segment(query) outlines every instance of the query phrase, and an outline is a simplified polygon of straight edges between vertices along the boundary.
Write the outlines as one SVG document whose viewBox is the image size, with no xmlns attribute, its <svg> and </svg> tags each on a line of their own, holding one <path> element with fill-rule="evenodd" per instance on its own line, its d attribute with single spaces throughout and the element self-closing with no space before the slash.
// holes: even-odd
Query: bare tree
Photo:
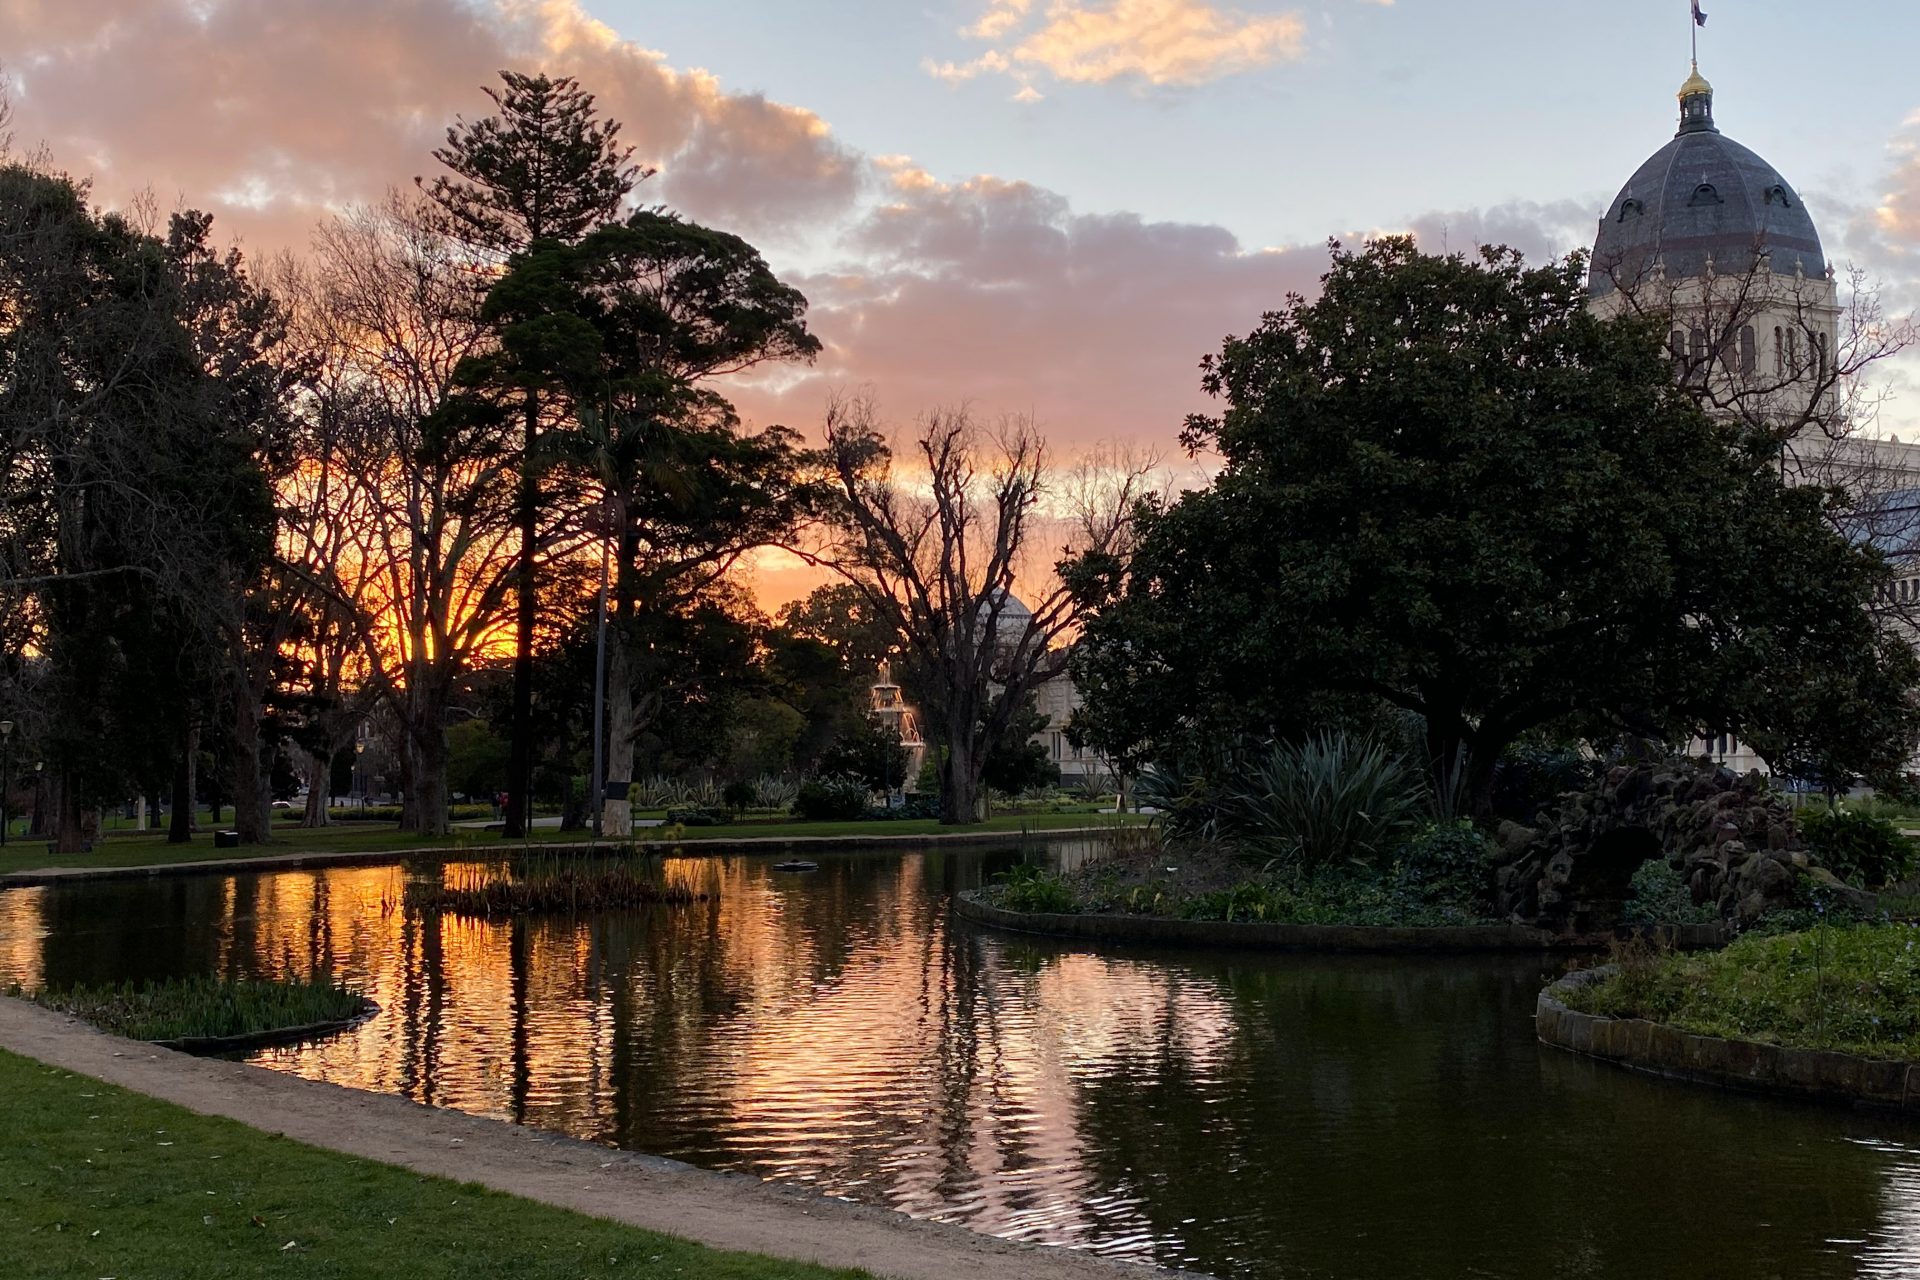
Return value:
<svg viewBox="0 0 1920 1280">
<path fill-rule="evenodd" d="M 816 555 L 856 586 L 882 616 L 890 618 L 933 685 L 928 691 L 945 736 L 941 796 L 945 823 L 979 821 L 986 754 L 1037 687 L 1065 671 L 1068 641 L 1078 628 L 1081 610 L 1061 571 L 1084 557 L 1122 554 L 1131 513 L 1152 468 L 1136 460 L 1098 477 L 1085 469 L 1063 484 L 1044 440 L 1029 419 L 1009 418 L 985 430 L 965 408 L 930 411 L 921 418 L 908 450 L 912 469 L 900 466 L 869 400 L 845 398 L 828 409 L 826 458 L 837 501 L 826 546 Z"/>
<path fill-rule="evenodd" d="M 324 225 L 316 235 L 313 275 L 303 299 L 302 321 L 327 355 L 308 404 L 319 455 L 307 467 L 292 533 L 305 548 L 308 571 L 352 619 L 366 685 L 388 701 L 404 735 L 400 758 L 406 827 L 424 835 L 445 832 L 448 800 L 446 723 L 453 699 L 479 659 L 510 639 L 516 548 L 513 498 L 518 462 L 497 424 L 441 415 L 460 360 L 483 351 L 490 339 L 476 317 L 462 250 L 433 229 L 418 199 L 394 194 L 380 207 L 358 211 Z"/>
</svg>

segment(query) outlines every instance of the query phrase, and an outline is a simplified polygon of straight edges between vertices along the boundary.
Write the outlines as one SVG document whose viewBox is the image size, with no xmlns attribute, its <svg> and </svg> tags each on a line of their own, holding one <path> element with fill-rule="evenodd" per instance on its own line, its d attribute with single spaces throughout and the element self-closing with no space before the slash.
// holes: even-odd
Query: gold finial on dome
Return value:
<svg viewBox="0 0 1920 1280">
<path fill-rule="evenodd" d="M 1713 90 L 1711 85 L 1700 73 L 1695 59 L 1690 75 L 1679 90 L 1680 114 L 1680 134 L 1699 132 L 1718 132 L 1713 119 Z"/>
</svg>

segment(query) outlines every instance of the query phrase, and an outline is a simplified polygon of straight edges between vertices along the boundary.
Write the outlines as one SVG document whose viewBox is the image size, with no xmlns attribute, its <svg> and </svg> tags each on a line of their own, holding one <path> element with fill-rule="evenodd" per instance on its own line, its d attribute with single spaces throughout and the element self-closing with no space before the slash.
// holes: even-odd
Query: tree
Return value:
<svg viewBox="0 0 1920 1280">
<path fill-rule="evenodd" d="M 508 428 L 495 419 L 447 412 L 461 362 L 489 348 L 490 337 L 465 299 L 464 263 L 457 246 L 433 229 L 418 203 L 396 196 L 381 207 L 357 211 L 323 225 L 294 306 L 303 344 L 320 355 L 305 390 L 303 464 L 283 489 L 287 542 L 307 578 L 324 586 L 328 605 L 344 613 L 358 658 L 334 655 L 341 673 L 352 671 L 359 691 L 353 705 L 329 722 L 332 751 L 350 746 L 374 696 L 387 702 L 401 733 L 400 767 L 406 829 L 431 836 L 446 831 L 448 714 L 480 655 L 507 635 L 518 571 L 514 449 Z M 537 528 L 536 542 L 545 546 L 553 530 Z"/>
<path fill-rule="evenodd" d="M 835 487 L 829 544 L 819 555 L 847 580 L 902 639 L 925 675 L 926 707 L 945 740 L 941 796 L 943 822 L 968 823 L 980 820 L 982 776 L 988 754 L 1034 689 L 1064 669 L 1067 655 L 1059 643 L 1080 624 L 1083 598 L 1059 571 L 1064 565 L 1102 565 L 1125 549 L 1130 517 L 1150 467 L 1137 461 L 1083 471 L 1068 485 L 1059 482 L 1043 440 L 1028 421 L 1009 420 L 993 433 L 983 431 L 966 410 L 940 410 L 923 416 L 912 450 L 927 479 L 906 484 L 892 473 L 893 452 L 868 402 L 853 399 L 832 405 L 826 425 L 826 459 Z M 1058 557 L 1051 573 L 1031 563 L 1037 542 L 1058 533 Z M 1053 495 L 1063 499 L 1069 514 L 1056 524 L 1044 517 L 1041 503 Z M 1033 583 L 1031 609 L 1014 596 L 1016 583 Z"/>
<path fill-rule="evenodd" d="M 850 777 L 862 783 L 871 791 L 893 791 L 902 789 L 911 780 L 908 776 L 910 756 L 895 727 L 868 718 L 833 746 L 819 761 L 818 774 L 827 777 Z"/>
<path fill-rule="evenodd" d="M 1189 418 L 1182 440 L 1223 459 L 1214 482 L 1177 500 L 1145 503 L 1134 560 L 1084 577 L 1091 618 L 1078 660 L 1103 751 L 1133 758 L 1207 741 L 1284 737 L 1352 700 L 1381 702 L 1421 716 L 1432 785 L 1483 808 L 1494 763 L 1508 744 L 1532 728 L 1573 717 L 1678 742 L 1712 727 L 1758 740 L 1786 714 L 1774 690 L 1837 672 L 1898 678 L 1905 642 L 1881 632 L 1867 607 L 1886 576 L 1881 556 L 1834 531 L 1837 493 L 1783 481 L 1775 436 L 1709 418 L 1672 373 L 1663 322 L 1590 313 L 1581 256 L 1530 269 L 1510 250 L 1484 249 L 1479 258 L 1421 255 L 1407 238 L 1385 238 L 1356 253 L 1335 247 L 1320 299 L 1289 304 L 1204 363 L 1204 388 L 1227 402 L 1221 415 Z"/>
<path fill-rule="evenodd" d="M 421 185 L 443 216 L 443 230 L 497 266 L 545 241 L 571 245 L 616 215 L 644 173 L 630 163 L 632 150 L 618 143 L 619 124 L 598 119 L 593 99 L 571 79 L 502 72 L 503 90 L 486 89 L 498 112 L 473 123 L 458 119 L 434 154 L 452 173 Z M 525 833 L 533 760 L 532 723 L 533 649 L 537 615 L 537 567 L 540 501 L 537 450 L 541 426 L 541 404 L 538 389 L 528 386 L 521 396 L 522 433 L 517 515 L 520 538 L 517 573 L 514 681 L 506 836 L 516 838 Z"/>
<path fill-rule="evenodd" d="M 79 851 L 95 805 L 133 790 L 156 790 L 220 640 L 208 604 L 208 585 L 230 582 L 233 566 L 263 563 L 272 547 L 272 507 L 248 410 L 245 373 L 221 361 L 236 352 L 207 324 L 187 246 L 206 226 L 188 214 L 163 238 L 124 216 L 92 212 L 83 185 L 31 167 L 0 166 L 0 552 L 0 598 L 12 698 L 31 691 L 37 704 L 19 710 L 48 766 L 55 838 L 62 853 Z"/>
<path fill-rule="evenodd" d="M 1060 781 L 1060 769 L 1052 760 L 1045 745 L 1033 738 L 1045 728 L 1047 720 L 1038 710 L 1035 698 L 1030 694 L 1005 722 L 998 738 L 989 744 L 982 772 L 982 782 L 992 791 L 1009 797 L 1040 788 L 1057 786 Z"/>
<path fill-rule="evenodd" d="M 796 436 L 781 427 L 742 433 L 732 406 L 708 384 L 766 363 L 811 360 L 820 345 L 804 326 L 805 297 L 779 282 L 756 250 L 738 237 L 645 210 L 597 230 L 575 246 L 546 240 L 518 259 L 489 296 L 486 313 L 498 326 L 503 342 L 495 358 L 474 361 L 466 377 L 478 396 L 498 400 L 498 387 L 525 389 L 571 419 L 572 429 L 553 437 L 544 460 L 586 480 L 602 495 L 596 510 L 582 514 L 587 535 L 612 539 L 611 648 L 607 678 L 609 783 L 628 778 L 645 698 L 636 680 L 645 614 L 666 615 L 703 594 L 747 551 L 786 536 L 808 503 Z M 611 785 L 601 829 L 616 836 L 631 829 L 623 788 Z"/>
</svg>

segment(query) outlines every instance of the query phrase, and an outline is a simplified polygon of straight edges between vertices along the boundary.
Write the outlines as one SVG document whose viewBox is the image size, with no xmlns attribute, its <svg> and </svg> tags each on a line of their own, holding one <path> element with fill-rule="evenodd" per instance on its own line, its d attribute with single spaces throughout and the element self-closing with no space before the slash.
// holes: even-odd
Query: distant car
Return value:
<svg viewBox="0 0 1920 1280">
<path fill-rule="evenodd" d="M 294 806 L 292 802 L 287 800 L 275 800 L 271 802 L 272 809 L 292 809 Z"/>
</svg>

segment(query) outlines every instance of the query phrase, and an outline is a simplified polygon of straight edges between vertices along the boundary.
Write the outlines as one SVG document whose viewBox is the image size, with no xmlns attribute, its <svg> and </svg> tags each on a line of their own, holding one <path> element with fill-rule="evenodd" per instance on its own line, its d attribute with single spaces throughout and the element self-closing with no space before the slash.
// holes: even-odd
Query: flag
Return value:
<svg viewBox="0 0 1920 1280">
<path fill-rule="evenodd" d="M 1708 16 L 1701 8 L 1701 0 L 1692 0 L 1692 14 L 1695 24 L 1700 27 L 1705 27 Z"/>
</svg>

